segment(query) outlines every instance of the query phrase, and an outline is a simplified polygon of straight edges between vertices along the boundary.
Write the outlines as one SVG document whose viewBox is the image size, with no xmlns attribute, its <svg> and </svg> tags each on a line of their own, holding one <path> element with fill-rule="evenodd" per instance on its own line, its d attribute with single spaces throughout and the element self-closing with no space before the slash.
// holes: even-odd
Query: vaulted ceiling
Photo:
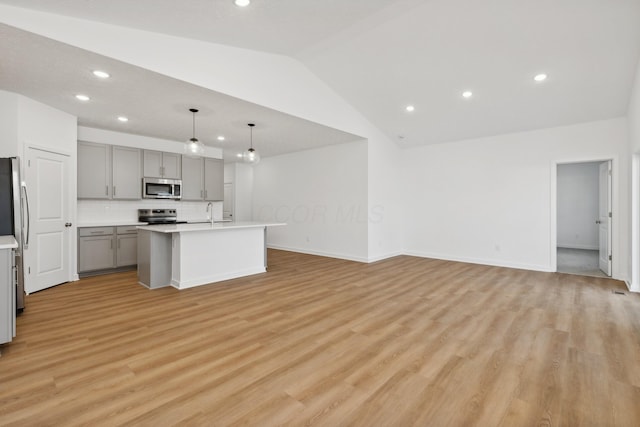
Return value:
<svg viewBox="0 0 640 427">
<path fill-rule="evenodd" d="M 171 0 L 104 1 L 78 0 L 0 0 L 0 3 L 111 24 L 290 56 L 301 62 L 400 146 L 428 144 L 598 120 L 625 115 L 640 51 L 640 0 L 472 0 L 253 0 L 249 7 L 239 8 L 230 0 L 192 0 L 184 3 Z M 218 144 L 213 138 L 214 133 L 228 133 L 232 138 L 246 141 L 244 123 L 249 116 L 263 117 L 282 145 L 267 156 L 294 150 L 287 138 L 304 139 L 312 133 L 320 137 L 308 147 L 354 140 L 357 136 L 308 122 L 200 88 L 123 64 L 114 64 L 136 75 L 142 87 L 129 82 L 108 103 L 126 103 L 138 110 L 142 119 L 130 132 L 181 140 L 190 129 L 189 122 L 179 132 L 164 125 L 168 118 L 153 108 L 160 102 L 171 102 L 174 114 L 180 114 L 189 100 L 209 102 L 216 111 L 229 104 L 228 114 L 216 115 L 220 122 L 202 131 L 211 133 L 210 145 Z M 47 84 L 37 84 L 38 75 L 16 76 L 13 67 L 0 63 L 0 87 L 18 92 L 78 115 L 80 124 L 122 131 L 111 120 L 101 117 L 110 108 L 117 111 L 117 104 L 85 112 L 46 97 Z M 5 26 L 0 43 L 0 54 L 10 54 L 15 63 L 37 69 L 36 59 L 24 57 L 6 41 L 9 36 L 33 48 L 48 43 Z M 100 61 L 89 52 L 56 46 L 70 56 Z M 164 92 L 171 95 L 164 99 L 160 94 L 143 103 L 141 93 Z M 61 61 L 48 61 L 49 67 L 68 73 Z M 542 72 L 549 76 L 544 82 L 534 82 L 533 77 Z M 463 91 L 474 92 L 468 100 L 461 96 Z M 409 113 L 404 108 L 410 104 L 416 109 Z M 235 123 L 235 127 L 224 128 L 225 123 Z"/>
</svg>

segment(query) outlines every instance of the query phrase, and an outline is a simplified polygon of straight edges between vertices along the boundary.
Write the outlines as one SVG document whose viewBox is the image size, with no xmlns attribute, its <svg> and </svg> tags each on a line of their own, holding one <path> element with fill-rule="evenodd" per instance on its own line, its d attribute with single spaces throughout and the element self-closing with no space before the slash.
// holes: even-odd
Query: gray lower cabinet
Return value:
<svg viewBox="0 0 640 427">
<path fill-rule="evenodd" d="M 116 267 L 132 266 L 137 264 L 137 231 L 136 227 L 120 226 L 117 229 L 116 260 Z"/>
<path fill-rule="evenodd" d="M 135 266 L 137 263 L 137 230 L 135 226 L 120 226 L 116 227 L 82 227 L 78 229 L 78 273 L 86 275 L 104 273 L 108 273 L 116 269 Z"/>
<path fill-rule="evenodd" d="M 13 253 L 12 249 L 2 249 L 0 252 L 0 344 L 6 343 L 11 341 L 15 335 L 15 317 L 16 313 L 15 302 L 15 283 L 13 279 Z"/>
<path fill-rule="evenodd" d="M 114 227 L 93 227 L 89 228 L 79 228 L 79 273 L 115 268 L 115 254 L 113 241 L 114 231 Z"/>
<path fill-rule="evenodd" d="M 171 285 L 172 267 L 171 259 L 172 257 L 172 237 L 170 233 L 163 233 L 153 232 L 146 230 L 140 230 L 139 233 L 138 273 L 139 283 L 152 289 L 163 287 Z"/>
</svg>

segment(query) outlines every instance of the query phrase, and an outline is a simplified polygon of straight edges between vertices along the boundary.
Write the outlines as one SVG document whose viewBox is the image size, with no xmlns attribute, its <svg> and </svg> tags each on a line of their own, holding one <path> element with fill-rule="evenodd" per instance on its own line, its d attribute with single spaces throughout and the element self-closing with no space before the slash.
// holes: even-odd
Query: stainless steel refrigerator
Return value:
<svg viewBox="0 0 640 427">
<path fill-rule="evenodd" d="M 25 210 L 23 206 L 28 209 L 28 202 L 23 199 L 23 190 L 20 172 L 20 162 L 18 158 L 14 157 L 10 158 L 0 158 L 0 235 L 13 235 L 18 243 L 18 246 L 15 250 L 16 286 L 16 306 L 17 312 L 21 312 L 24 308 L 24 283 L 23 254 L 25 239 L 24 225 L 28 225 L 28 217 L 25 222 Z"/>
</svg>

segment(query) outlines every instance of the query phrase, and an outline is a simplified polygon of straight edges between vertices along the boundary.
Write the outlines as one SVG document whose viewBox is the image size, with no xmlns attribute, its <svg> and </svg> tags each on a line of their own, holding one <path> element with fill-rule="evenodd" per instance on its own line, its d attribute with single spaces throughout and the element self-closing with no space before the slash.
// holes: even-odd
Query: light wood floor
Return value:
<svg viewBox="0 0 640 427">
<path fill-rule="evenodd" d="M 135 273 L 122 273 L 85 279 L 33 294 L 27 298 L 27 310 L 18 320 L 18 339 L 2 348 L 0 360 L 0 425 L 30 426 L 105 425 L 234 425 L 489 426 L 640 426 L 640 294 L 612 294 L 612 290 L 627 291 L 622 283 L 607 279 L 507 269 L 402 256 L 370 265 L 272 250 L 267 274 L 181 291 L 167 288 L 151 291 L 137 285 Z"/>
</svg>

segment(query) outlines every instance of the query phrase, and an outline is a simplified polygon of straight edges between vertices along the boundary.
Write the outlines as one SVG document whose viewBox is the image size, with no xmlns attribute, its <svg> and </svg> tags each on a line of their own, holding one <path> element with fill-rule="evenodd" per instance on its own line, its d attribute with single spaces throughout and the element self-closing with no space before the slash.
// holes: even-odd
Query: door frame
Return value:
<svg viewBox="0 0 640 427">
<path fill-rule="evenodd" d="M 611 228 L 611 246 L 610 250 L 612 255 L 611 278 L 617 278 L 619 273 L 617 248 L 618 246 L 618 231 L 619 217 L 618 204 L 619 196 L 617 186 L 619 170 L 618 156 L 605 156 L 603 157 L 589 157 L 576 159 L 558 160 L 552 161 L 551 165 L 550 194 L 550 246 L 549 250 L 550 258 L 550 272 L 557 272 L 557 170 L 559 165 L 586 163 L 594 163 L 611 161 L 611 184 L 610 188 L 611 192 L 612 209 Z"/>
<path fill-rule="evenodd" d="M 26 182 L 26 165 L 27 155 L 30 149 L 42 151 L 64 156 L 69 157 L 69 188 L 67 189 L 69 193 L 69 199 L 67 205 L 68 213 L 72 226 L 69 230 L 70 233 L 67 258 L 68 262 L 68 282 L 79 280 L 77 269 L 77 237 L 77 206 L 77 160 L 76 153 L 66 150 L 37 144 L 24 139 L 22 146 L 21 165 L 21 171 L 24 171 L 22 179 Z"/>
</svg>

